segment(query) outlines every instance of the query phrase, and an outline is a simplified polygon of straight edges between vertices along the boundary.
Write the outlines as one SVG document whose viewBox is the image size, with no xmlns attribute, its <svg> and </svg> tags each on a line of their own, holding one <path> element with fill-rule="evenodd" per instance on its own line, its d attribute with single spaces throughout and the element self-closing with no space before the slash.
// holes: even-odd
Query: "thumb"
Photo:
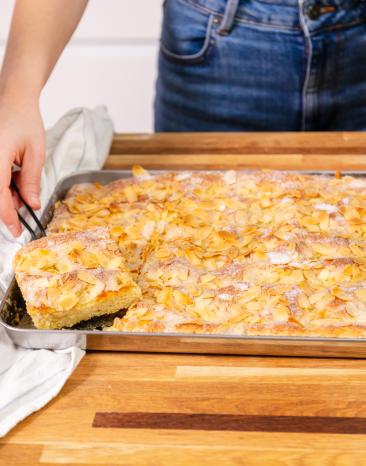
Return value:
<svg viewBox="0 0 366 466">
<path fill-rule="evenodd" d="M 27 148 L 23 158 L 22 167 L 19 176 L 19 190 L 25 201 L 35 210 L 40 208 L 40 198 L 39 200 L 40 189 L 41 173 L 43 166 L 45 157 L 43 148 L 32 148 Z"/>
<path fill-rule="evenodd" d="M 0 173 L 0 218 L 15 237 L 20 234 L 21 230 L 14 201 L 9 187 L 10 185 L 12 166 L 12 159 L 9 155 L 13 151 L 1 148 L 0 153 L 0 160 L 2 161 Z"/>
</svg>

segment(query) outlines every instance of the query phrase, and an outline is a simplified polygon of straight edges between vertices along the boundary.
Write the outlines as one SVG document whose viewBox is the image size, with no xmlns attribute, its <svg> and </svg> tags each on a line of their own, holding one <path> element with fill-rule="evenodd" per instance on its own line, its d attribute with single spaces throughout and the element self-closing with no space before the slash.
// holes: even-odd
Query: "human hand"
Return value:
<svg viewBox="0 0 366 466">
<path fill-rule="evenodd" d="M 20 202 L 15 193 L 11 191 L 10 186 L 12 175 L 12 169 L 15 164 L 21 169 L 13 176 L 25 201 L 35 210 L 40 209 L 40 199 L 39 201 L 41 171 L 45 160 L 45 137 L 43 124 L 39 109 L 38 98 L 33 96 L 22 96 L 20 92 L 12 95 L 0 93 L 0 218 L 15 237 L 21 233 L 21 227 L 18 219 L 17 210 L 20 206 Z"/>
</svg>

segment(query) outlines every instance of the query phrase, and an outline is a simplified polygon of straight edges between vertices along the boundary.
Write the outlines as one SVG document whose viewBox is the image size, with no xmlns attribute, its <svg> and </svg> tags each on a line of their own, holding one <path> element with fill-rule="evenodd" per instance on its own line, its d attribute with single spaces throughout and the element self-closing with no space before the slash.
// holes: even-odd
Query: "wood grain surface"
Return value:
<svg viewBox="0 0 366 466">
<path fill-rule="evenodd" d="M 285 432 L 353 434 L 366 434 L 366 418 L 348 417 L 314 416 L 293 416 L 259 415 L 221 414 L 215 414 L 195 413 L 191 414 L 181 413 L 162 413 L 130 412 L 126 413 L 120 412 L 97 412 L 94 418 L 93 427 L 105 428 L 144 429 L 163 429 L 216 431 L 267 432 Z"/>
<path fill-rule="evenodd" d="M 149 168 L 164 168 L 173 169 L 192 167 L 197 169 L 208 168 L 265 168 L 311 170 L 366 170 L 366 133 L 356 132 L 349 132 L 327 133 L 315 132 L 313 133 L 170 133 L 131 135 L 116 135 L 111 150 L 111 154 L 106 163 L 105 167 L 110 169 L 127 168 L 134 164 L 139 164 Z"/>
<path fill-rule="evenodd" d="M 183 466 L 219 465 L 268 466 L 354 466 L 366 465 L 366 361 L 361 359 L 330 359 L 167 354 L 89 352 L 82 361 L 58 396 L 44 408 L 26 419 L 0 441 L 0 466 L 66 465 Z M 326 169 L 335 170 L 366 169 L 366 135 L 360 133 L 256 134 L 139 135 L 116 136 L 106 167 L 129 168 L 134 162 L 155 168 L 187 167 L 192 166 L 197 168 L 261 166 L 298 169 Z"/>
<path fill-rule="evenodd" d="M 356 431 L 357 426 L 363 428 L 366 415 L 366 364 L 364 360 L 214 356 L 159 354 L 103 353 L 92 352 L 85 357 L 57 398 L 46 407 L 28 418 L 15 428 L 0 444 L 0 465 L 31 466 L 38 464 L 129 465 L 133 466 L 170 465 L 230 465 L 349 466 L 366 464 L 366 436 Z M 139 413 L 140 418 L 157 413 L 168 413 L 172 415 L 200 415 L 201 425 L 194 429 L 172 428 L 167 421 L 153 428 L 148 425 L 112 427 L 93 427 L 97 413 Z M 261 419 L 260 431 L 222 430 L 216 418 L 217 430 L 207 431 L 202 426 L 203 420 L 216 416 L 242 416 Z M 336 427 L 345 426 L 347 433 L 318 433 L 321 428 L 331 424 Z M 286 419 L 286 430 L 283 424 L 273 432 L 279 419 Z M 308 425 L 316 426 L 318 432 L 308 432 Z"/>
</svg>

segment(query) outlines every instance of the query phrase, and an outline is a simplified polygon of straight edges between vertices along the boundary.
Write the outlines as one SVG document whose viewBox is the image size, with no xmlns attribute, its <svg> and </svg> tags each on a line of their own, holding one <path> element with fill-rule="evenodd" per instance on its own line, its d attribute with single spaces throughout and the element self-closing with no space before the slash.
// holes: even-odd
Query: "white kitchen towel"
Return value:
<svg viewBox="0 0 366 466">
<path fill-rule="evenodd" d="M 0 324 L 0 437 L 5 435 L 10 429 L 27 416 L 42 407 L 55 397 L 83 356 L 85 352 L 75 346 L 62 351 L 34 350 L 20 348 L 13 344 L 4 328 Z M 47 131 L 46 140 L 47 157 L 42 177 L 41 203 L 43 208 L 51 195 L 58 179 L 81 170 L 101 169 L 108 154 L 113 135 L 113 124 L 104 106 L 92 110 L 82 108 L 71 110 L 52 128 Z M 17 250 L 29 240 L 29 233 L 25 230 L 17 240 L 10 235 L 4 225 L 0 224 L 0 287 L 4 292 L 13 275 L 12 260 Z"/>
</svg>

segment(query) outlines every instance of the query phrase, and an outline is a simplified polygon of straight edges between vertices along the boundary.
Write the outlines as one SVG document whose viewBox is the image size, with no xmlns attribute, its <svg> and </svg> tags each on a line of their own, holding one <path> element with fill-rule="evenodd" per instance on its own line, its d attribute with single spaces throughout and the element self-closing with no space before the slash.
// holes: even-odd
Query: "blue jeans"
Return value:
<svg viewBox="0 0 366 466">
<path fill-rule="evenodd" d="M 155 104 L 155 131 L 245 131 L 366 130 L 366 0 L 165 0 Z"/>
</svg>

